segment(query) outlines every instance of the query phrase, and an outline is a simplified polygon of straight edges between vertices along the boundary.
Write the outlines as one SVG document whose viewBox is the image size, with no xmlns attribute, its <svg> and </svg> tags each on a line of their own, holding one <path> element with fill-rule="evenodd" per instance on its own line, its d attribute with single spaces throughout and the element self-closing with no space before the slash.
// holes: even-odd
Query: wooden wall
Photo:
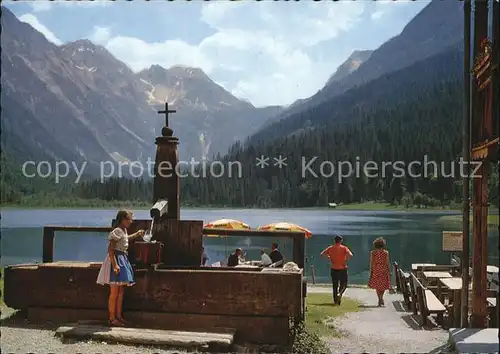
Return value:
<svg viewBox="0 0 500 354">
<path fill-rule="evenodd" d="M 201 263 L 201 250 L 203 243 L 202 237 L 203 229 L 203 221 L 178 220 L 172 219 L 168 219 L 162 221 L 159 225 L 155 226 L 155 231 L 153 239 L 165 244 L 162 261 L 166 266 L 199 266 Z"/>
<path fill-rule="evenodd" d="M 200 318 L 200 322 L 191 322 L 192 327 L 204 326 L 203 321 L 207 321 L 205 325 L 216 325 L 205 319 L 217 319 L 218 325 L 242 331 L 252 325 L 264 326 L 267 322 L 270 328 L 262 328 L 260 340 L 255 333 L 251 335 L 253 340 L 263 342 L 284 342 L 284 338 L 272 338 L 273 326 L 287 327 L 289 318 L 301 316 L 303 311 L 302 274 L 284 273 L 273 273 L 201 270 L 137 270 L 136 275 L 136 285 L 126 289 L 124 301 L 124 311 L 132 313 L 149 313 L 148 317 L 167 318 L 176 318 L 179 323 L 186 323 L 188 318 Z M 70 312 L 78 310 L 93 311 L 105 316 L 107 307 L 108 287 L 96 284 L 100 264 L 79 263 L 48 263 L 34 266 L 13 266 L 5 269 L 5 302 L 10 308 L 21 309 L 66 309 Z M 162 323 L 157 323 L 154 327 L 161 327 Z"/>
</svg>

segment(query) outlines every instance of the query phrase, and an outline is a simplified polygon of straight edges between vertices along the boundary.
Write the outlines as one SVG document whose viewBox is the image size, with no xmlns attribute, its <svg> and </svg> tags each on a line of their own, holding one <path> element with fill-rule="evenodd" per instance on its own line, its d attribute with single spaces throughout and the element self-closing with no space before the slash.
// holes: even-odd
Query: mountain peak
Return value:
<svg viewBox="0 0 500 354">
<path fill-rule="evenodd" d="M 106 75 L 115 75 L 111 73 L 128 73 L 125 75 L 132 75 L 133 73 L 127 65 L 117 59 L 104 47 L 94 43 L 88 39 L 81 39 L 59 46 L 61 56 L 72 62 L 78 70 L 88 71 L 88 72 L 93 73 L 99 70 L 99 75 L 106 71 Z"/>
<path fill-rule="evenodd" d="M 168 72 L 173 75 L 186 77 L 186 76 L 190 78 L 209 79 L 209 77 L 205 74 L 201 68 L 185 66 L 183 65 L 175 65 L 168 69 Z"/>
<path fill-rule="evenodd" d="M 373 52 L 373 50 L 355 50 L 348 58 L 345 62 L 340 65 L 332 76 L 328 80 L 326 84 L 327 85 L 340 80 L 353 72 L 359 68 L 364 62 L 368 60 Z"/>
<path fill-rule="evenodd" d="M 80 39 L 66 44 L 62 46 L 62 51 L 73 50 L 77 51 L 78 52 L 89 52 L 93 53 L 98 52 L 109 52 L 102 46 L 98 45 L 94 43 L 88 39 Z"/>
<path fill-rule="evenodd" d="M 369 57 L 373 51 L 374 50 L 354 50 L 349 59 L 354 58 L 365 57 Z"/>
</svg>

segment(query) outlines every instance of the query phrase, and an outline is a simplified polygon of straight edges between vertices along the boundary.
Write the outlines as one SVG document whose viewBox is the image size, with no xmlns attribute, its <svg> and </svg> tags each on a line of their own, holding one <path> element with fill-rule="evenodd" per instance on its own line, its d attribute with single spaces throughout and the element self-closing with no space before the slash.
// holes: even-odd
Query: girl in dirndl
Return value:
<svg viewBox="0 0 500 354">
<path fill-rule="evenodd" d="M 124 326 L 129 323 L 123 317 L 122 312 L 123 298 L 125 286 L 131 286 L 135 284 L 135 279 L 132 267 L 128 259 L 127 254 L 129 239 L 140 237 L 144 236 L 144 230 L 140 230 L 133 234 L 128 235 L 127 228 L 131 225 L 133 218 L 132 212 L 127 210 L 119 210 L 116 217 L 118 225 L 115 229 L 111 231 L 108 237 L 109 241 L 108 252 L 98 274 L 97 283 L 102 285 L 109 284 L 110 290 L 108 303 L 109 323 L 110 326 Z"/>
<path fill-rule="evenodd" d="M 391 268 L 390 264 L 389 253 L 386 249 L 386 241 L 380 237 L 373 242 L 373 250 L 371 251 L 370 268 L 370 278 L 368 284 L 369 288 L 375 289 L 378 299 L 378 307 L 384 306 L 384 300 L 383 298 L 385 291 L 390 289 L 390 284 Z"/>
</svg>

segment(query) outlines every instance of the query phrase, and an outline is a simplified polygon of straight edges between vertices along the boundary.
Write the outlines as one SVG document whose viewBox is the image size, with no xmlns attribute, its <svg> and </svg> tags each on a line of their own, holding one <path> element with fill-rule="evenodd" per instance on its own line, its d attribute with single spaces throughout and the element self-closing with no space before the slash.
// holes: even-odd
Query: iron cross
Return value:
<svg viewBox="0 0 500 354">
<path fill-rule="evenodd" d="M 168 102 L 165 102 L 165 110 L 158 111 L 157 113 L 160 114 L 165 114 L 166 123 L 166 127 L 168 127 L 168 118 L 169 114 L 174 113 L 176 113 L 176 110 L 169 110 L 169 107 Z"/>
</svg>

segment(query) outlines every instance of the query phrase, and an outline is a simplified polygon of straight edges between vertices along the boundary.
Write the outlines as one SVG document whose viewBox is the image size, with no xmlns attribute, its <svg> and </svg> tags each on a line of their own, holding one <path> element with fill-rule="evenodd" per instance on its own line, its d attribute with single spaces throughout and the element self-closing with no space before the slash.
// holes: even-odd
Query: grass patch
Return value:
<svg viewBox="0 0 500 354">
<path fill-rule="evenodd" d="M 351 312 L 356 312 L 360 310 L 359 304 L 357 301 L 347 298 L 343 298 L 341 306 L 332 306 L 332 295 L 323 293 L 308 293 L 307 297 L 306 328 L 323 337 L 333 337 L 338 336 L 341 334 L 331 326 L 324 323 L 334 318 L 339 317 Z"/>
<path fill-rule="evenodd" d="M 357 312 L 360 308 L 358 302 L 344 297 L 341 306 L 333 306 L 331 294 L 315 293 L 309 293 L 306 298 L 307 308 L 305 322 L 296 323 L 292 334 L 294 337 L 292 352 L 299 354 L 331 354 L 331 351 L 322 338 L 335 337 L 341 336 L 339 332 L 326 322 L 350 312 Z"/>
</svg>

